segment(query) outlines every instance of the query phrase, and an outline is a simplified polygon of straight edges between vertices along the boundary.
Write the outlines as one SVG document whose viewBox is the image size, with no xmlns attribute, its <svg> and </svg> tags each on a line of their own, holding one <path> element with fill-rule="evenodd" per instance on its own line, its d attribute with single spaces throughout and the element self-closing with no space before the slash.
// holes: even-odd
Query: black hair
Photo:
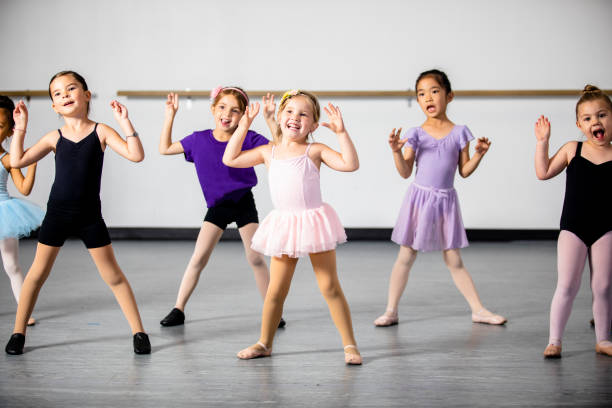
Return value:
<svg viewBox="0 0 612 408">
<path fill-rule="evenodd" d="M 447 76 L 444 72 L 437 69 L 432 69 L 427 71 L 422 72 L 418 77 L 415 83 L 415 91 L 416 91 L 419 83 L 423 78 L 430 77 L 434 78 L 439 85 L 445 90 L 447 95 L 451 93 L 452 91 L 450 82 Z"/>
<path fill-rule="evenodd" d="M 13 128 L 15 124 L 13 117 L 13 112 L 15 108 L 14 102 L 8 97 L 4 95 L 0 95 L 0 109 L 5 109 L 7 112 L 7 116 L 9 123 L 9 128 Z"/>
</svg>

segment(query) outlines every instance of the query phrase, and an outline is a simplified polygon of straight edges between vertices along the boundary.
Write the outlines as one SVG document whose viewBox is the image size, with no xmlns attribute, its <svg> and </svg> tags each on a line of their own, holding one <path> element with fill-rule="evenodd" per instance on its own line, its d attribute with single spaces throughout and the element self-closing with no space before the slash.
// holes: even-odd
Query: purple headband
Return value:
<svg viewBox="0 0 612 408">
<path fill-rule="evenodd" d="M 214 102 L 215 98 L 218 96 L 221 91 L 226 90 L 234 90 L 238 92 L 242 95 L 243 95 L 246 100 L 246 104 L 248 105 L 249 103 L 249 99 L 246 93 L 240 89 L 233 87 L 225 87 L 219 86 L 217 87 L 211 91 L 210 98 L 211 102 L 215 103 Z"/>
</svg>

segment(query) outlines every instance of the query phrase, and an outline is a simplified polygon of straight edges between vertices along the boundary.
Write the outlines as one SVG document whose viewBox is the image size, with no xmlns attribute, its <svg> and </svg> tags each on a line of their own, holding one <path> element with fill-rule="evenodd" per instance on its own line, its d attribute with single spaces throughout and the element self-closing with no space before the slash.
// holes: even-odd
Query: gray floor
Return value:
<svg viewBox="0 0 612 408">
<path fill-rule="evenodd" d="M 505 328 L 471 324 L 466 303 L 455 288 L 438 252 L 419 255 L 401 305 L 400 326 L 376 329 L 371 322 L 384 310 L 389 272 L 398 249 L 394 244 L 379 242 L 353 242 L 338 249 L 340 277 L 351 308 L 357 339 L 365 361 L 363 367 L 344 366 L 341 343 L 316 284 L 307 258 L 300 261 L 285 308 L 287 328 L 278 332 L 272 358 L 247 361 L 238 360 L 234 353 L 258 339 L 261 303 L 239 242 L 222 242 L 217 248 L 187 308 L 186 326 L 162 329 L 157 322 L 172 308 L 182 272 L 194 242 L 117 241 L 114 245 L 119 260 L 134 289 L 154 349 L 151 356 L 133 355 L 129 327 L 81 243 L 71 240 L 64 248 L 34 310 L 39 323 L 28 331 L 24 356 L 0 355 L 0 407 L 72 407 L 305 406 L 334 407 L 353 406 L 609 406 L 612 402 L 612 358 L 594 354 L 594 332 L 589 326 L 591 297 L 586 273 L 564 337 L 564 358 L 546 362 L 541 355 L 547 341 L 549 305 L 555 282 L 555 242 L 474 243 L 462 253 L 486 306 L 510 318 Z M 15 308 L 7 276 L 0 276 L 0 328 L 2 346 L 11 334 Z M 26 270 L 33 257 L 34 241 L 21 242 L 22 264 Z"/>
</svg>

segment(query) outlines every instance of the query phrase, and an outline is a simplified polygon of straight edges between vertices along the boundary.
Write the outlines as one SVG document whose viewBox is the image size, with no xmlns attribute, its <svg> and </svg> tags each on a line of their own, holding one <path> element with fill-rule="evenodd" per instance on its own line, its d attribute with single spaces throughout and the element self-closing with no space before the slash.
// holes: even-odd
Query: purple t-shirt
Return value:
<svg viewBox="0 0 612 408">
<path fill-rule="evenodd" d="M 197 131 L 181 140 L 186 160 L 195 164 L 196 170 L 205 199 L 209 208 L 227 200 L 237 201 L 249 190 L 258 183 L 254 168 L 231 168 L 222 163 L 222 159 L 227 143 L 216 140 L 211 129 L 201 131 Z M 248 150 L 269 143 L 268 139 L 257 133 L 249 130 L 244 140 L 242 150 Z"/>
</svg>

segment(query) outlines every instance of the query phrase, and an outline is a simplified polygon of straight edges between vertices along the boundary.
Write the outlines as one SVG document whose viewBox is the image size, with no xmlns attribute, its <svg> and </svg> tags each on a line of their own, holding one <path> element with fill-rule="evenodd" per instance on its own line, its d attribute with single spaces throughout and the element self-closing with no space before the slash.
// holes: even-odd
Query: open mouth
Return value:
<svg viewBox="0 0 612 408">
<path fill-rule="evenodd" d="M 71 101 L 64 103 L 63 106 L 70 106 L 74 104 L 74 101 Z"/>
<path fill-rule="evenodd" d="M 603 129 L 597 129 L 592 132 L 594 138 L 599 141 L 604 139 L 605 133 Z"/>
<path fill-rule="evenodd" d="M 436 110 L 435 106 L 433 105 L 427 105 L 426 108 L 427 112 L 432 113 Z"/>
<path fill-rule="evenodd" d="M 298 130 L 302 127 L 298 124 L 292 123 L 291 124 L 287 124 L 287 128 L 293 130 Z"/>
<path fill-rule="evenodd" d="M 224 126 L 229 126 L 231 124 L 231 120 L 229 120 L 221 119 L 221 124 Z"/>
</svg>

